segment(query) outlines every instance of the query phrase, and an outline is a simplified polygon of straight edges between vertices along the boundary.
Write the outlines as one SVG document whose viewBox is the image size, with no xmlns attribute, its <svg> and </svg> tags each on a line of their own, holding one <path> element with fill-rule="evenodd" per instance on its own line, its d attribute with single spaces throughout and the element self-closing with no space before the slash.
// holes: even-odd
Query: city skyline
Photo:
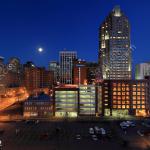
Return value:
<svg viewBox="0 0 150 150">
<path fill-rule="evenodd" d="M 134 7 L 134 11 L 132 11 L 133 5 L 132 7 L 133 2 L 127 1 L 102 1 L 96 2 L 88 1 L 87 3 L 76 1 L 69 2 L 69 1 L 60 2 L 58 5 L 54 2 L 46 1 L 42 3 L 43 1 L 38 0 L 36 4 L 34 1 L 20 3 L 16 1 L 10 2 L 9 5 L 4 2 L 2 4 L 1 14 L 5 14 L 2 16 L 1 41 L 1 55 L 7 59 L 11 56 L 15 56 L 20 58 L 23 64 L 24 63 L 29 60 L 31 60 L 36 64 L 40 66 L 48 66 L 49 61 L 54 60 L 58 60 L 59 51 L 63 50 L 64 48 L 77 51 L 80 58 L 84 59 L 88 61 L 98 61 L 98 28 L 102 21 L 106 17 L 116 4 L 120 6 L 123 11 L 129 19 L 131 26 L 131 44 L 136 46 L 136 48 L 133 52 L 133 68 L 137 63 L 146 62 L 149 60 L 148 56 L 143 53 L 147 51 L 148 43 L 148 39 L 146 37 L 150 31 L 148 30 L 149 22 L 145 18 L 141 18 L 143 23 L 140 23 L 138 18 L 145 14 L 145 15 L 149 13 L 148 6 L 149 2 L 145 1 L 144 2 L 141 9 L 141 1 L 138 1 L 136 7 Z M 41 47 L 45 50 L 41 53 L 37 52 L 39 47 Z M 139 6 L 142 11 L 138 14 Z M 57 6 L 55 10 L 49 8 Z M 24 34 L 24 36 L 20 38 L 20 34 Z M 11 20 L 9 15 L 12 11 Z M 28 16 L 30 12 L 31 16 Z M 142 27 L 144 22 L 144 28 Z M 6 14 L 6 9 L 8 11 Z M 6 34 L 10 34 L 9 36 Z M 68 8 L 65 10 L 63 9 Z M 33 31 L 30 33 L 28 32 Z"/>
</svg>

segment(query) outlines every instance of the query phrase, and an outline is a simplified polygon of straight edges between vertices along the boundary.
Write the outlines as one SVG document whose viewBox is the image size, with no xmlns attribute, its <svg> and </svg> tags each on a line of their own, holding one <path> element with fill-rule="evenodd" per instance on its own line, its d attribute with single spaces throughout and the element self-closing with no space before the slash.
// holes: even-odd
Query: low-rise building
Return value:
<svg viewBox="0 0 150 150">
<path fill-rule="evenodd" d="M 130 115 L 141 116 L 145 116 L 149 114 L 149 87 L 149 80 L 145 79 L 146 80 L 104 80 L 102 87 L 102 111 L 104 116 L 123 116 Z"/>
<path fill-rule="evenodd" d="M 54 91 L 54 111 L 55 117 L 68 117 L 87 116 L 94 116 L 98 115 L 102 113 L 100 109 L 101 109 L 102 104 L 101 95 L 101 88 L 100 86 L 90 85 L 78 85 L 80 86 L 74 85 L 63 85 L 62 87 L 60 86 L 55 88 Z"/>
<path fill-rule="evenodd" d="M 35 118 L 33 117 L 37 118 L 40 117 L 38 118 L 42 117 L 41 118 L 45 117 L 49 117 L 53 116 L 53 103 L 52 99 L 49 95 L 41 94 L 35 97 L 31 96 L 24 102 L 24 107 L 23 116 L 26 118 Z"/>
<path fill-rule="evenodd" d="M 67 85 L 69 86 L 56 87 L 54 90 L 54 113 L 56 117 L 77 117 L 78 113 L 78 108 L 79 94 L 79 90 L 76 86 L 70 85 L 71 86 Z"/>
</svg>

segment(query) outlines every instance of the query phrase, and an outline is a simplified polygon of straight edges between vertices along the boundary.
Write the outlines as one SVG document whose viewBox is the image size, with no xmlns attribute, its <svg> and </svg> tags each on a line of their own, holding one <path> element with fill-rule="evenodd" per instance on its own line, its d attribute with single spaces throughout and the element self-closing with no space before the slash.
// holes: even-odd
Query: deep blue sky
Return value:
<svg viewBox="0 0 150 150">
<path fill-rule="evenodd" d="M 20 58 L 22 63 L 32 59 L 35 64 L 42 66 L 48 66 L 48 62 L 51 60 L 58 60 L 59 51 L 65 48 L 71 50 L 76 50 L 79 57 L 88 61 L 97 61 L 98 51 L 98 28 L 100 24 L 108 14 L 112 10 L 115 5 L 120 5 L 121 8 L 128 17 L 130 21 L 131 27 L 131 43 L 136 46 L 136 50 L 133 53 L 133 64 L 148 61 L 150 60 L 150 0 L 0 0 L 0 55 L 5 57 L 7 62 L 8 57 L 15 56 Z M 36 49 L 41 46 L 45 49 L 44 53 L 39 54 Z"/>
</svg>

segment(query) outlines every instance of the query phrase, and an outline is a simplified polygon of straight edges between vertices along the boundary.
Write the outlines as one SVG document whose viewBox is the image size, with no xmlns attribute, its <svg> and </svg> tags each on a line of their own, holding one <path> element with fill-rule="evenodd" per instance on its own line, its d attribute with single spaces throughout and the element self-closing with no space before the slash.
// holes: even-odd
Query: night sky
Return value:
<svg viewBox="0 0 150 150">
<path fill-rule="evenodd" d="M 36 65 L 47 67 L 50 60 L 58 60 L 59 56 L 59 51 L 65 48 L 71 50 L 76 50 L 78 53 L 78 57 L 84 59 L 88 61 L 97 61 L 98 55 L 98 29 L 100 24 L 113 8 L 115 5 L 119 5 L 123 11 L 129 19 L 131 26 L 131 43 L 137 47 L 133 52 L 133 65 L 141 62 L 150 61 L 150 0 L 0 0 L 0 55 L 4 57 L 7 63 L 8 58 L 12 56 L 20 57 L 22 64 L 31 59 Z M 44 53 L 38 53 L 36 49 L 40 47 L 44 47 Z"/>
</svg>

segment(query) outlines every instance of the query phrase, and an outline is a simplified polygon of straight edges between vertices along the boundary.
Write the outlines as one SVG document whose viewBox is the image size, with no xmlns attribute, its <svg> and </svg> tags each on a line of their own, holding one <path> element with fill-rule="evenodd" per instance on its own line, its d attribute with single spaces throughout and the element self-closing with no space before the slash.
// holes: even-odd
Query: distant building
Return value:
<svg viewBox="0 0 150 150">
<path fill-rule="evenodd" d="M 101 25 L 99 29 L 99 63 L 101 70 L 101 75 L 103 79 L 131 79 L 131 68 L 132 70 L 131 63 L 131 56 L 130 31 L 130 27 L 128 19 L 121 10 L 119 6 L 116 6 L 110 13 L 108 16 Z"/>
<path fill-rule="evenodd" d="M 42 95 L 39 95 L 35 97 L 30 96 L 24 103 L 24 107 L 22 108 L 24 108 L 23 115 L 25 118 L 35 118 L 33 117 L 38 118 L 49 117 L 53 116 L 53 102 L 50 96 L 44 94 L 40 94 Z"/>
<path fill-rule="evenodd" d="M 9 70 L 12 70 L 10 71 L 20 73 L 21 71 L 21 64 L 19 58 L 13 57 L 12 56 L 9 60 L 8 65 Z"/>
<path fill-rule="evenodd" d="M 22 80 L 23 82 L 22 78 L 21 67 L 20 60 L 17 58 L 10 58 L 9 62 L 6 64 L 3 63 L 3 59 L 1 56 L 0 60 L 2 67 L 1 65 L 0 80 L 0 85 L 3 85 L 5 87 L 15 87 L 22 86 Z"/>
<path fill-rule="evenodd" d="M 49 71 L 48 71 L 44 68 L 37 67 L 32 63 L 28 63 L 24 65 L 24 84 L 28 91 L 32 93 L 35 90 L 39 88 L 51 88 L 53 84 L 54 80 L 53 82 L 53 72 Z"/>
<path fill-rule="evenodd" d="M 150 76 L 150 62 L 146 63 L 141 63 L 136 65 L 135 74 L 135 79 L 144 79 L 146 75 L 147 76 Z"/>
<path fill-rule="evenodd" d="M 90 84 L 95 84 L 96 75 L 97 67 L 98 69 L 98 64 L 95 62 L 89 62 L 91 63 L 87 63 L 87 83 Z"/>
<path fill-rule="evenodd" d="M 22 86 L 22 82 L 20 73 L 11 71 L 8 71 L 5 75 L 3 79 L 3 80 L 5 87 L 17 87 Z"/>
<path fill-rule="evenodd" d="M 60 67 L 58 63 L 59 62 L 53 61 L 52 60 L 49 64 L 49 70 L 53 72 L 54 74 L 54 84 L 58 84 L 56 83 L 60 81 L 59 79 L 59 75 Z"/>
<path fill-rule="evenodd" d="M 59 55 L 60 61 L 60 82 L 63 84 L 72 84 L 73 82 L 73 62 L 76 58 L 77 60 L 77 52 L 75 51 L 60 51 Z"/>
<path fill-rule="evenodd" d="M 4 62 L 4 57 L 0 56 L 0 64 L 3 64 Z"/>
<path fill-rule="evenodd" d="M 87 84 L 87 72 L 86 61 L 79 59 L 78 59 L 74 61 L 73 66 L 73 83 L 76 84 L 80 85 L 81 84 Z"/>
</svg>

